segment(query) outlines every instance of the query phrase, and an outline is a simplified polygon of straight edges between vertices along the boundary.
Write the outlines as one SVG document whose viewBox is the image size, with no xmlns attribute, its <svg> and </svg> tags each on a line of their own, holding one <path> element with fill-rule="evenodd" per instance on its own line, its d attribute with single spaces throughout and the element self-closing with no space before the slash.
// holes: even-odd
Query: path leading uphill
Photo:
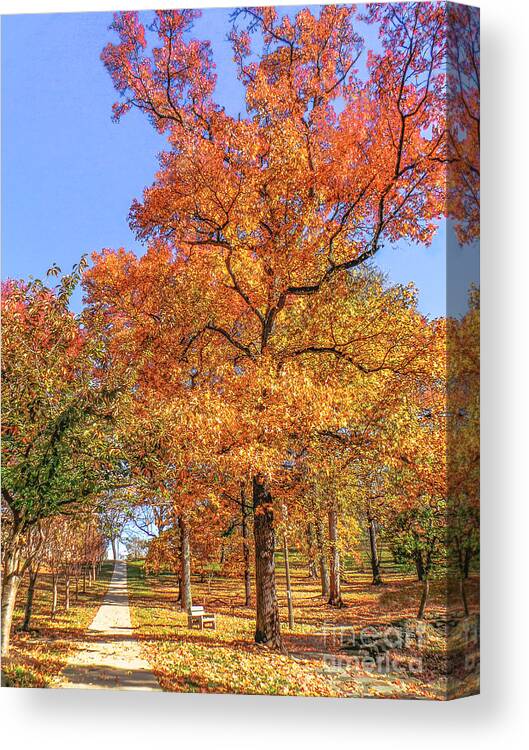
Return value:
<svg viewBox="0 0 529 750">
<path fill-rule="evenodd" d="M 130 616 L 127 588 L 127 569 L 125 561 L 116 561 L 108 591 L 99 610 L 87 631 L 86 639 L 69 660 L 60 677 L 59 687 L 74 688 L 135 690 L 160 690 L 160 687 L 147 661 L 142 658 L 138 642 L 134 639 Z"/>
</svg>

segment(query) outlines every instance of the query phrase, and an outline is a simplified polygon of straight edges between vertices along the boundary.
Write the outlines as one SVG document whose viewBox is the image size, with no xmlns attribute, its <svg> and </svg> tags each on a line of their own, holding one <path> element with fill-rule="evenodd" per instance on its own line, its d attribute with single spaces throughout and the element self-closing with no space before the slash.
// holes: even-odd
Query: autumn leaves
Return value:
<svg viewBox="0 0 529 750">
<path fill-rule="evenodd" d="M 412 288 L 386 288 L 380 276 L 362 266 L 385 242 L 403 237 L 427 243 L 442 212 L 442 111 L 439 90 L 443 11 L 435 6 L 370 11 L 364 22 L 380 24 L 384 52 L 367 56 L 367 76 L 360 76 L 356 67 L 364 50 L 353 8 L 329 6 L 316 15 L 304 8 L 292 19 L 268 8 L 235 12 L 231 35 L 239 78 L 246 90 L 247 113 L 233 119 L 217 101 L 211 51 L 207 43 L 192 38 L 193 11 L 158 11 L 154 17 L 155 47 L 150 51 L 140 19 L 135 13 L 117 14 L 113 27 L 120 40 L 104 48 L 103 59 L 123 100 L 116 110 L 119 115 L 133 106 L 143 111 L 169 140 L 154 184 L 132 208 L 132 225 L 150 247 L 140 260 L 122 252 L 99 255 L 85 280 L 89 304 L 107 322 L 110 349 L 116 361 L 135 362 L 134 421 L 144 420 L 136 450 L 150 462 L 149 488 L 173 503 L 181 520 L 196 517 L 199 507 L 244 482 L 253 496 L 258 641 L 281 647 L 274 580 L 275 527 L 279 503 L 298 503 L 318 475 L 351 470 L 367 449 L 375 463 L 385 462 L 396 435 L 385 425 L 409 403 L 438 369 L 443 335 L 418 314 Z M 338 543 L 334 538 L 331 563 L 333 603 L 340 603 Z M 338 515 L 337 498 L 323 502 L 325 512 Z M 222 503 L 214 512 L 231 515 Z"/>
<path fill-rule="evenodd" d="M 68 382 L 86 382 L 85 416 L 75 421 L 96 444 L 97 487 L 80 482 L 79 494 L 126 486 L 131 503 L 166 510 L 167 556 L 179 570 L 182 606 L 192 606 L 191 573 L 201 554 L 222 552 L 227 530 L 242 529 L 245 600 L 251 602 L 251 572 L 255 568 L 256 640 L 274 648 L 282 648 L 274 565 L 277 533 L 298 543 L 311 523 L 319 544 L 312 568 L 321 570 L 323 590 L 330 606 L 342 606 L 340 579 L 343 552 L 361 526 L 374 537 L 382 527 L 402 535 L 402 549 L 433 520 L 420 515 L 435 507 L 435 555 L 446 530 L 446 321 L 429 321 L 419 314 L 414 286 L 390 286 L 369 262 L 383 246 L 403 239 L 427 245 L 447 211 L 446 173 L 449 157 L 443 65 L 447 48 L 447 12 L 443 4 L 372 5 L 362 17 L 353 7 L 330 6 L 283 16 L 273 8 L 236 10 L 230 32 L 236 74 L 246 93 L 246 112 L 231 117 L 222 102 L 209 42 L 193 37 L 194 11 L 157 11 L 148 31 L 136 13 L 117 13 L 112 27 L 118 38 L 101 55 L 121 98 L 114 108 L 116 120 L 132 108 L 139 109 L 168 140 L 154 182 L 131 208 L 131 224 L 147 250 L 140 258 L 122 249 L 95 253 L 92 267 L 82 274 L 86 307 L 74 333 L 84 342 Z M 367 51 L 361 33 L 366 24 L 379 30 L 380 49 Z M 468 174 L 474 141 L 461 145 Z M 253 519 L 254 565 L 250 565 L 250 527 Z M 23 310 L 34 303 L 21 292 Z"/>
</svg>

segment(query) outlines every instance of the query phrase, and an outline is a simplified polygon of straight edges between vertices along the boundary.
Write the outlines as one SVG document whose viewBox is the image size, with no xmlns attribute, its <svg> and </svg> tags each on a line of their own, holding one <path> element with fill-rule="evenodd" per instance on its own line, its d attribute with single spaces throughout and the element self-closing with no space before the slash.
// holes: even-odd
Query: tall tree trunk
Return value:
<svg viewBox="0 0 529 750">
<path fill-rule="evenodd" d="M 53 572 L 52 575 L 52 607 L 51 614 L 53 618 L 56 614 L 58 603 L 58 577 L 57 573 Z"/>
<path fill-rule="evenodd" d="M 338 512 L 334 503 L 328 513 L 330 552 L 330 589 L 328 602 L 331 606 L 342 607 L 343 603 L 341 595 L 340 570 L 340 557 L 338 545 Z"/>
<path fill-rule="evenodd" d="M 370 553 L 372 572 L 373 577 L 372 581 L 372 585 L 382 585 L 383 583 L 380 567 L 377 544 L 377 526 L 375 520 L 369 515 L 368 517 L 370 545 Z"/>
<path fill-rule="evenodd" d="M 1 647 L 2 658 L 8 657 L 9 652 L 11 629 L 13 615 L 17 593 L 20 585 L 21 577 L 15 573 L 4 576 L 2 589 L 1 608 L 1 633 L 2 649 Z"/>
<path fill-rule="evenodd" d="M 241 486 L 241 502 L 242 524 L 242 541 L 244 568 L 245 607 L 251 606 L 251 579 L 250 556 L 249 530 L 248 519 L 248 510 L 244 483 Z"/>
<path fill-rule="evenodd" d="M 417 617 L 421 621 L 424 617 L 424 615 L 428 598 L 429 592 L 429 581 L 428 577 L 425 577 L 423 583 L 423 587 L 419 609 Z"/>
<path fill-rule="evenodd" d="M 70 574 L 66 572 L 65 577 L 65 607 L 66 611 L 68 611 L 70 607 Z"/>
<path fill-rule="evenodd" d="M 465 579 L 468 579 L 469 575 L 471 558 L 472 558 L 472 552 L 468 547 L 465 551 L 464 557 L 463 568 L 463 575 Z"/>
<path fill-rule="evenodd" d="M 314 527 L 312 522 L 308 522 L 306 532 L 307 540 L 308 568 L 309 578 L 313 579 L 317 578 L 317 574 L 315 558 L 315 550 Z"/>
<path fill-rule="evenodd" d="M 86 565 L 83 565 L 83 579 L 82 590 L 83 594 L 86 594 Z"/>
<path fill-rule="evenodd" d="M 16 598 L 24 570 L 24 565 L 21 560 L 22 550 L 22 528 L 15 515 L 13 527 L 10 538 L 5 546 L 4 557 L 4 564 L 2 580 L 1 613 L 0 633 L 1 637 L 1 654 L 3 658 L 9 656 L 9 650 L 12 622 Z"/>
<path fill-rule="evenodd" d="M 285 565 L 286 585 L 287 598 L 288 616 L 289 628 L 293 630 L 294 624 L 294 616 L 293 609 L 292 592 L 290 570 L 288 546 L 287 534 L 283 533 L 283 548 Z"/>
<path fill-rule="evenodd" d="M 94 561 L 92 564 L 92 576 L 94 583 L 96 580 L 96 565 Z"/>
<path fill-rule="evenodd" d="M 115 559 L 116 561 L 117 557 L 116 540 L 113 538 L 111 538 L 111 543 L 113 558 L 114 561 Z"/>
<path fill-rule="evenodd" d="M 182 604 L 182 579 L 180 570 L 179 570 L 176 575 L 177 581 L 177 598 L 176 602 L 178 606 L 179 605 L 181 609 L 183 609 Z"/>
<path fill-rule="evenodd" d="M 35 588 L 39 570 L 39 564 L 34 567 L 29 567 L 29 580 L 25 608 L 25 614 L 22 629 L 24 631 L 28 631 L 29 629 L 31 619 Z"/>
<path fill-rule="evenodd" d="M 273 521 L 274 520 L 271 494 L 264 478 L 259 475 L 252 478 L 253 491 L 254 529 L 255 551 L 256 609 L 256 622 L 255 641 L 269 646 L 275 649 L 282 649 L 279 614 L 276 593 L 274 551 L 275 553 L 275 535 Z"/>
<path fill-rule="evenodd" d="M 181 568 L 181 550 L 180 531 L 179 534 L 173 534 L 171 548 L 172 552 L 171 557 L 172 567 L 174 572 L 177 592 L 176 605 L 181 607 L 182 597 Z M 176 529 L 180 530 L 179 520 L 177 515 L 173 513 L 173 523 Z"/>
<path fill-rule="evenodd" d="M 328 598 L 330 593 L 330 584 L 324 538 L 325 538 L 323 521 L 319 516 L 316 521 L 316 536 L 318 548 L 320 574 L 322 594 L 322 597 Z"/>
<path fill-rule="evenodd" d="M 191 613 L 192 602 L 191 585 L 191 568 L 190 545 L 190 533 L 188 520 L 183 513 L 179 518 L 181 550 L 181 608 L 189 614 Z"/>
</svg>

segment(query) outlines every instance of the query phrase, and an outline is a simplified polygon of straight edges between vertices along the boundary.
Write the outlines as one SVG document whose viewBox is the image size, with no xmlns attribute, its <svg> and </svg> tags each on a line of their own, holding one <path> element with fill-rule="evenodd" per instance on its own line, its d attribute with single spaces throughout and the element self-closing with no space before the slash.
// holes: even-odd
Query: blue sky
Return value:
<svg viewBox="0 0 529 750">
<path fill-rule="evenodd" d="M 156 168 L 156 154 L 164 148 L 164 142 L 140 113 L 130 112 L 118 126 L 110 121 L 111 106 L 116 97 L 111 81 L 99 58 L 103 46 L 113 37 L 108 29 L 112 19 L 110 12 L 11 16 L 2 18 L 2 277 L 42 276 L 53 261 L 66 271 L 84 253 L 107 247 L 143 250 L 128 227 L 127 216 L 132 199 L 141 197 L 143 188 L 152 181 Z M 414 282 L 419 289 L 419 308 L 431 318 L 446 314 L 445 284 L 446 278 L 445 229 L 442 225 L 430 249 L 400 243 L 396 249 L 385 248 L 376 261 L 394 282 Z M 207 10 L 197 23 L 195 34 L 211 40 L 217 65 L 219 98 L 231 113 L 243 108 L 242 90 L 234 75 L 230 46 L 225 40 L 230 9 Z M 472 272 L 470 261 L 476 252 L 455 247 L 449 276 L 457 291 L 454 307 L 462 310 Z"/>
</svg>

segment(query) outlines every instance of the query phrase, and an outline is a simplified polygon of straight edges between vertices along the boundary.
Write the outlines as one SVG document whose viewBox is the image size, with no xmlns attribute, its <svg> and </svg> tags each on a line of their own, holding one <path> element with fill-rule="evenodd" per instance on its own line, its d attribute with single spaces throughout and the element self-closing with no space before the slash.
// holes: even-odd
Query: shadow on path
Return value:
<svg viewBox="0 0 529 750">
<path fill-rule="evenodd" d="M 161 690 L 160 686 L 148 663 L 141 655 L 139 644 L 134 638 L 130 617 L 127 588 L 127 570 L 125 561 L 116 561 L 108 591 L 99 609 L 86 634 L 86 639 L 69 660 L 60 677 L 59 687 L 70 688 L 137 690 Z"/>
</svg>

